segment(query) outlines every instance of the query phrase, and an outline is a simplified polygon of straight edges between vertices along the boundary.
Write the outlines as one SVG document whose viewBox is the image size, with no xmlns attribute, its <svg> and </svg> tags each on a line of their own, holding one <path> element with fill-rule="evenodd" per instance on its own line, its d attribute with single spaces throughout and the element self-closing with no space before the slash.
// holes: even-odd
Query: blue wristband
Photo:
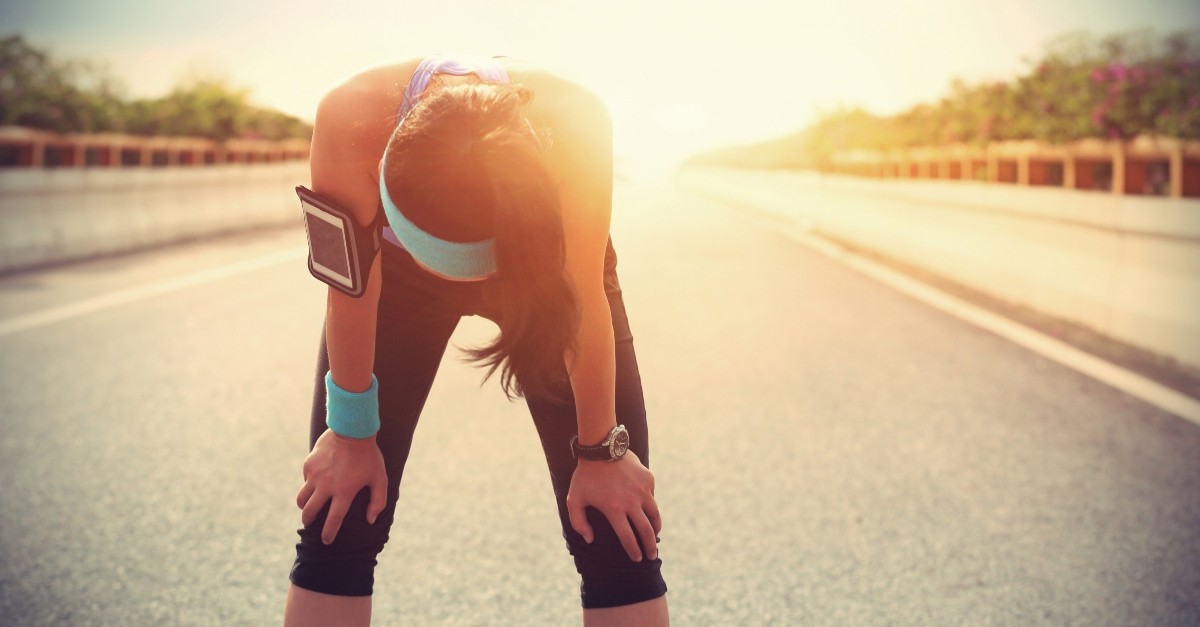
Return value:
<svg viewBox="0 0 1200 627">
<path fill-rule="evenodd" d="M 372 374 L 371 386 L 364 392 L 349 392 L 337 386 L 332 377 L 331 373 L 327 373 L 325 380 L 327 391 L 327 414 L 326 423 L 329 429 L 342 436 L 353 438 L 366 438 L 376 434 L 380 426 L 378 407 L 378 381 Z"/>
</svg>

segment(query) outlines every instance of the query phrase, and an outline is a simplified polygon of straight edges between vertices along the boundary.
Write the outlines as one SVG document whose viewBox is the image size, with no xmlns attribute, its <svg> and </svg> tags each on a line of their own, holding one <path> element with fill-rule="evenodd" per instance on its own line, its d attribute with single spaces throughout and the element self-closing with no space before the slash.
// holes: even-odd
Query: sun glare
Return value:
<svg viewBox="0 0 1200 627">
<path fill-rule="evenodd" d="M 631 0 L 506 3 L 462 2 L 452 11 L 427 3 L 382 6 L 370 0 L 345 0 L 335 4 L 300 0 L 283 12 L 275 2 L 218 1 L 200 6 L 132 0 L 112 0 L 105 8 L 77 1 L 31 4 L 22 12 L 4 11 L 6 27 L 61 56 L 108 64 L 134 97 L 161 96 L 187 67 L 208 67 L 249 91 L 255 102 L 310 120 L 322 93 L 347 75 L 366 66 L 433 53 L 457 51 L 512 55 L 567 74 L 603 95 L 613 116 L 616 154 L 635 162 L 668 163 L 716 146 L 756 141 L 797 132 L 820 112 L 843 106 L 861 106 L 877 114 L 889 114 L 942 96 L 955 76 L 969 81 L 1006 79 L 1018 73 L 1025 57 L 1036 56 L 1047 41 L 1064 32 L 1086 30 L 1101 34 L 1144 27 L 1168 31 L 1200 24 L 1200 13 L 1161 1 L 1139 4 L 1136 9 L 1078 0 L 1049 4 L 1026 0 L 998 5 L 984 1 L 930 0 L 917 7 L 866 0 L 819 4 L 750 0 L 719 7 L 672 0 L 647 4 Z"/>
</svg>

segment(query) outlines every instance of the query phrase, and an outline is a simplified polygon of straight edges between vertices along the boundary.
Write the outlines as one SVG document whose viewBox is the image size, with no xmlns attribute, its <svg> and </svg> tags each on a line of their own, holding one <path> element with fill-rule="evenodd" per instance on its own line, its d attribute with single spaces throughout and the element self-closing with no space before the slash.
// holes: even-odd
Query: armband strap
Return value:
<svg viewBox="0 0 1200 627">
<path fill-rule="evenodd" d="M 325 379 L 327 391 L 327 412 L 326 423 L 329 429 L 342 436 L 353 438 L 366 438 L 376 434 L 380 427 L 378 404 L 378 383 L 376 377 L 372 375 L 370 388 L 363 392 L 349 392 L 339 387 L 333 380 L 331 372 L 327 372 Z"/>
</svg>

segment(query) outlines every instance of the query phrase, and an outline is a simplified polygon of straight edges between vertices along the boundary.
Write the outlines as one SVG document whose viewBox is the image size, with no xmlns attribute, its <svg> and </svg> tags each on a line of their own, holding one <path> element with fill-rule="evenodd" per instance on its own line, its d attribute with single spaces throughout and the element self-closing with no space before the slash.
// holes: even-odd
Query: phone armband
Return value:
<svg viewBox="0 0 1200 627">
<path fill-rule="evenodd" d="M 370 268 L 381 245 L 381 236 L 377 218 L 367 227 L 359 226 L 351 213 L 303 186 L 296 186 L 296 192 L 301 202 L 309 249 L 308 264 L 310 272 L 315 278 L 352 297 L 361 297 L 365 290 Z"/>
</svg>

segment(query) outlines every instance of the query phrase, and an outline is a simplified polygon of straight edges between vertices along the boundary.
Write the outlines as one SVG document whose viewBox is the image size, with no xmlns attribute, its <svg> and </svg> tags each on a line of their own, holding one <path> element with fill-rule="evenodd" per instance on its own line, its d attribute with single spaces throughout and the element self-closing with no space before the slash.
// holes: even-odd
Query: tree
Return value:
<svg viewBox="0 0 1200 627">
<path fill-rule="evenodd" d="M 46 53 L 31 46 L 19 35 L 0 40 L 0 124 L 25 126 L 61 132 L 82 132 L 112 130 L 121 126 L 122 110 L 118 85 L 105 70 L 83 62 L 56 62 Z M 90 82 L 95 86 L 88 91 L 79 87 L 80 82 Z"/>
<path fill-rule="evenodd" d="M 202 137 L 221 140 L 244 136 L 251 107 L 246 103 L 246 91 L 231 88 L 222 82 L 210 79 L 202 79 L 191 85 L 177 87 L 164 98 L 142 101 L 131 116 L 130 129 L 137 134 Z"/>
<path fill-rule="evenodd" d="M 79 61 L 56 62 L 45 52 L 31 46 L 19 35 L 0 40 L 0 125 L 17 125 L 64 133 L 81 132 L 125 132 L 141 135 L 193 136 L 219 140 L 247 137 L 270 139 L 311 138 L 311 126 L 298 118 L 250 104 L 247 90 L 233 87 L 221 78 L 193 77 L 177 86 L 165 97 L 130 101 L 122 97 L 123 89 L 106 68 Z"/>
<path fill-rule="evenodd" d="M 1184 139 L 1200 139 L 1200 29 L 1163 36 L 1144 30 L 1098 37 L 1084 33 L 1069 33 L 1048 42 L 1041 57 L 1027 62 L 1028 70 L 1012 81 L 971 85 L 959 80 L 952 81 L 947 95 L 936 103 L 921 103 L 890 117 L 877 117 L 861 109 L 844 109 L 825 113 L 794 137 L 801 139 L 789 143 L 805 153 L 802 157 L 782 157 L 779 142 L 766 142 L 760 148 L 746 147 L 699 157 L 696 162 L 741 164 L 765 159 L 770 163 L 800 162 L 821 167 L 829 164 L 834 152 L 852 149 L 885 149 L 957 143 L 983 144 L 994 141 L 1031 139 L 1051 143 L 1063 143 L 1090 137 L 1128 139 L 1145 133 Z"/>
</svg>

